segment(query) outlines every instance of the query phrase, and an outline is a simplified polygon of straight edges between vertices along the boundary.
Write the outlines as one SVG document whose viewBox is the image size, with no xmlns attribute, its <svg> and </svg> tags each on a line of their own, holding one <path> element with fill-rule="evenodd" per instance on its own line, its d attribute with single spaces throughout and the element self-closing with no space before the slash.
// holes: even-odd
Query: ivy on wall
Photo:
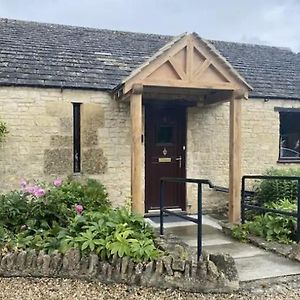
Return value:
<svg viewBox="0 0 300 300">
<path fill-rule="evenodd" d="M 2 142 L 4 138 L 8 133 L 8 129 L 7 128 L 6 123 L 5 123 L 0 120 L 0 142 Z"/>
</svg>

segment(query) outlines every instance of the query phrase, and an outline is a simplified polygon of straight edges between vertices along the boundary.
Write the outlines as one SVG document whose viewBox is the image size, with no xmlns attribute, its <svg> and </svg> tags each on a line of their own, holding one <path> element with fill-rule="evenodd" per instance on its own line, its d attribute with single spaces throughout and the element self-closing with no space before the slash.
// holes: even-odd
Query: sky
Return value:
<svg viewBox="0 0 300 300">
<path fill-rule="evenodd" d="M 300 0 L 0 0 L 0 17 L 14 19 L 92 27 L 96 28 L 176 35 L 185 32 L 197 32 L 201 37 L 211 39 L 271 45 L 289 48 L 296 52 L 300 52 Z"/>
</svg>

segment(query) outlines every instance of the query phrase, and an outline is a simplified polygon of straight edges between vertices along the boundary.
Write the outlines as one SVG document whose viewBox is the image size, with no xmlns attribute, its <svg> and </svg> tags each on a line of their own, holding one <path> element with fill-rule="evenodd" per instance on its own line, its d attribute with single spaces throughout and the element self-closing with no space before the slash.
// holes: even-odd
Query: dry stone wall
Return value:
<svg viewBox="0 0 300 300">
<path fill-rule="evenodd" d="M 50 277 L 73 278 L 92 280 L 99 281 L 106 283 L 123 283 L 165 289 L 170 288 L 193 292 L 222 292 L 229 293 L 239 289 L 239 283 L 236 268 L 232 257 L 220 254 L 216 255 L 203 255 L 202 259 L 197 263 L 193 262 L 190 258 L 181 256 L 185 251 L 182 246 L 176 243 L 176 247 L 171 243 L 172 252 L 167 256 L 155 261 L 140 263 L 135 262 L 127 257 L 119 258 L 114 258 L 110 261 L 102 261 L 99 256 L 95 254 L 91 254 L 83 257 L 77 249 L 71 249 L 64 255 L 58 252 L 51 254 L 46 254 L 42 251 L 38 252 L 34 250 L 6 253 L 0 254 L 0 276 L 9 277 L 15 276 L 32 277 Z M 165 239 L 160 238 L 160 244 L 167 243 Z"/>
</svg>

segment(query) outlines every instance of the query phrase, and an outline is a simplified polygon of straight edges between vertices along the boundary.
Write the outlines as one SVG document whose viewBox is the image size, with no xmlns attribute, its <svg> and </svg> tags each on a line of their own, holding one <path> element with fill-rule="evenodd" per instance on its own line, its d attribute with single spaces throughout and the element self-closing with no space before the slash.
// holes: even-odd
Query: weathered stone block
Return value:
<svg viewBox="0 0 300 300">
<path fill-rule="evenodd" d="M 166 256 L 164 257 L 163 258 L 163 263 L 167 273 L 170 276 L 172 276 L 174 273 L 172 269 L 172 262 L 173 260 L 171 256 Z"/>
<path fill-rule="evenodd" d="M 52 253 L 51 257 L 51 261 L 50 264 L 51 274 L 54 275 L 59 274 L 60 270 L 61 271 L 63 259 L 62 256 L 63 255 L 56 250 Z"/>
<path fill-rule="evenodd" d="M 178 259 L 174 259 L 172 263 L 172 269 L 175 271 L 179 271 L 183 272 L 185 268 L 185 261 L 183 260 Z"/>
<path fill-rule="evenodd" d="M 35 250 L 29 250 L 27 251 L 26 262 L 26 272 L 28 272 L 30 274 L 34 272 L 36 270 L 37 266 L 37 254 Z"/>
<path fill-rule="evenodd" d="M 63 258 L 62 272 L 70 276 L 73 276 L 78 274 L 80 270 L 80 251 L 77 249 L 69 249 L 65 254 Z"/>
<path fill-rule="evenodd" d="M 210 260 L 215 264 L 219 271 L 223 272 L 226 278 L 232 281 L 238 280 L 238 274 L 237 270 L 233 257 L 227 254 L 210 254 Z"/>
<path fill-rule="evenodd" d="M 207 273 L 208 277 L 212 280 L 216 280 L 219 276 L 220 274 L 217 267 L 216 266 L 212 261 L 208 261 L 207 264 Z"/>
<path fill-rule="evenodd" d="M 99 148 L 91 148 L 89 149 L 85 149 L 82 154 L 82 169 L 84 173 L 92 175 L 105 173 L 107 169 L 107 158 L 105 158 L 103 154 L 103 150 Z"/>
<path fill-rule="evenodd" d="M 98 255 L 94 254 L 90 254 L 89 259 L 89 267 L 88 272 L 89 276 L 94 277 L 97 275 L 99 260 L 99 259 Z"/>
<path fill-rule="evenodd" d="M 72 173 L 72 162 L 73 152 L 71 148 L 59 148 L 55 149 L 46 149 L 44 152 L 44 173 L 49 175 L 53 174 L 57 175 L 69 173 Z"/>
<path fill-rule="evenodd" d="M 22 251 L 18 253 L 17 262 L 16 260 L 16 265 L 18 270 L 23 271 L 25 269 L 26 263 L 26 259 L 27 253 L 26 251 Z"/>
</svg>

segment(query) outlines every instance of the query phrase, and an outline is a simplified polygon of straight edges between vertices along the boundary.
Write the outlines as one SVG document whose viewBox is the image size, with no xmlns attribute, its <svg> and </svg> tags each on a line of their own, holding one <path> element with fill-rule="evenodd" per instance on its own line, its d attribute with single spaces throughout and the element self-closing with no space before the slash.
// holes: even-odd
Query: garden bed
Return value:
<svg viewBox="0 0 300 300">
<path fill-rule="evenodd" d="M 186 291 L 197 292 L 231 292 L 237 290 L 239 286 L 236 268 L 232 257 L 225 255 L 211 255 L 203 254 L 199 262 L 193 261 L 193 255 L 189 247 L 173 236 L 157 237 L 152 229 L 144 220 L 142 216 L 131 213 L 130 209 L 125 207 L 112 208 L 104 187 L 98 182 L 90 179 L 85 182 L 69 181 L 64 182 L 57 177 L 53 182 L 49 184 L 38 182 L 31 184 L 22 179 L 20 190 L 1 195 L 0 228 L 1 232 L 0 247 L 0 276 L 9 277 L 15 276 L 73 278 L 100 281 L 106 283 L 122 283 L 167 289 L 176 288 Z"/>
</svg>

